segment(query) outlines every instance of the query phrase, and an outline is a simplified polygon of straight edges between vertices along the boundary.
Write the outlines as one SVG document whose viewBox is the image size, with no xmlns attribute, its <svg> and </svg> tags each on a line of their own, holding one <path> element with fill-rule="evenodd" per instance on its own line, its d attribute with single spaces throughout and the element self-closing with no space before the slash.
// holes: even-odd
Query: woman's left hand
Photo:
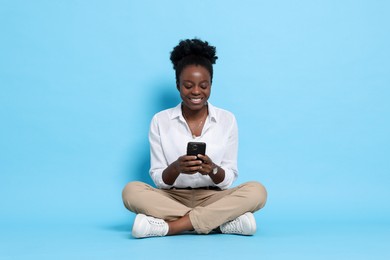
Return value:
<svg viewBox="0 0 390 260">
<path fill-rule="evenodd" d="M 203 161 L 202 162 L 201 166 L 203 167 L 198 171 L 203 175 L 207 175 L 210 174 L 215 166 L 215 165 L 211 159 L 206 155 L 202 155 L 200 154 L 196 156 Z"/>
</svg>

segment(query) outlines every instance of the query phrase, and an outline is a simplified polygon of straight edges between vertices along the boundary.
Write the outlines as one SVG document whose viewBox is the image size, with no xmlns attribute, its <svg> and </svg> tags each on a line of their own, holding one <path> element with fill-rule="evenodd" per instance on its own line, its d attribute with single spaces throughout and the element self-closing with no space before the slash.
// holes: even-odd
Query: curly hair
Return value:
<svg viewBox="0 0 390 260">
<path fill-rule="evenodd" d="M 213 75 L 213 66 L 218 58 L 216 55 L 216 47 L 209 45 L 207 41 L 203 41 L 196 38 L 192 39 L 181 40 L 177 46 L 173 50 L 170 55 L 170 59 L 173 65 L 175 71 L 177 86 L 179 83 L 179 78 L 182 71 L 186 66 L 191 65 L 198 65 L 202 66 L 208 70 L 212 81 Z"/>
</svg>

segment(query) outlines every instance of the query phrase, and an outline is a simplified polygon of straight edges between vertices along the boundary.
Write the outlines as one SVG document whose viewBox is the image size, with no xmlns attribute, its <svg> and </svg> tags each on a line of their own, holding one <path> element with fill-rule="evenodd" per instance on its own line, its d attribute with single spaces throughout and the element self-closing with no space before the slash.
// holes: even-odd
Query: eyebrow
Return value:
<svg viewBox="0 0 390 260">
<path fill-rule="evenodd" d="M 183 83 L 187 83 L 187 82 L 195 84 L 194 83 L 194 82 L 190 80 L 183 80 Z M 208 80 L 204 80 L 199 82 L 200 84 L 203 83 L 210 83 L 210 81 Z"/>
</svg>

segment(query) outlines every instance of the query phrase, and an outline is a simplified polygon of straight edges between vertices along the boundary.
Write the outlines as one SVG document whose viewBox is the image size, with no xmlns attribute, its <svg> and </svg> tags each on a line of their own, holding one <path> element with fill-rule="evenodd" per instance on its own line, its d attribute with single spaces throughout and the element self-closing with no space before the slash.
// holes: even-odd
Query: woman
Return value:
<svg viewBox="0 0 390 260">
<path fill-rule="evenodd" d="M 265 189 L 259 182 L 249 182 L 230 189 L 238 175 L 237 164 L 238 132 L 235 118 L 233 114 L 225 110 L 215 107 L 208 102 L 211 90 L 213 74 L 213 65 L 217 59 L 215 47 L 211 46 L 206 42 L 196 39 L 182 40 L 173 50 L 170 57 L 176 74 L 176 83 L 182 102 L 176 107 L 159 112 L 152 119 L 149 135 L 151 154 L 151 163 L 150 174 L 157 188 L 151 186 L 141 182 L 131 182 L 124 188 L 122 196 L 126 208 L 137 214 L 133 226 L 132 235 L 137 238 L 171 235 L 193 230 L 200 234 L 206 234 L 212 231 L 245 235 L 253 235 L 256 230 L 256 222 L 252 213 L 262 208 L 265 204 L 267 194 Z M 206 155 L 186 155 L 187 143 L 193 141 L 206 143 Z"/>
</svg>

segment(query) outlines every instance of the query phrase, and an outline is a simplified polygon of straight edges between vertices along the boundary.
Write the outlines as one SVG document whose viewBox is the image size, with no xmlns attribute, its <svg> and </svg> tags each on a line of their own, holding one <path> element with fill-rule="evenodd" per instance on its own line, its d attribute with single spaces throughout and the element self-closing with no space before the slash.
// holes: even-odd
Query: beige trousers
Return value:
<svg viewBox="0 0 390 260">
<path fill-rule="evenodd" d="M 196 232 L 202 234 L 206 234 L 223 224 L 247 212 L 254 212 L 262 208 L 265 204 L 267 196 L 267 192 L 263 185 L 257 182 L 248 182 L 231 189 L 223 190 L 194 189 L 190 190 L 173 188 L 169 190 L 157 189 L 147 184 L 140 182 L 130 182 L 125 187 L 122 194 L 124 204 L 126 208 L 135 213 L 140 213 L 169 221 L 175 220 L 189 214 L 190 220 Z"/>
</svg>

